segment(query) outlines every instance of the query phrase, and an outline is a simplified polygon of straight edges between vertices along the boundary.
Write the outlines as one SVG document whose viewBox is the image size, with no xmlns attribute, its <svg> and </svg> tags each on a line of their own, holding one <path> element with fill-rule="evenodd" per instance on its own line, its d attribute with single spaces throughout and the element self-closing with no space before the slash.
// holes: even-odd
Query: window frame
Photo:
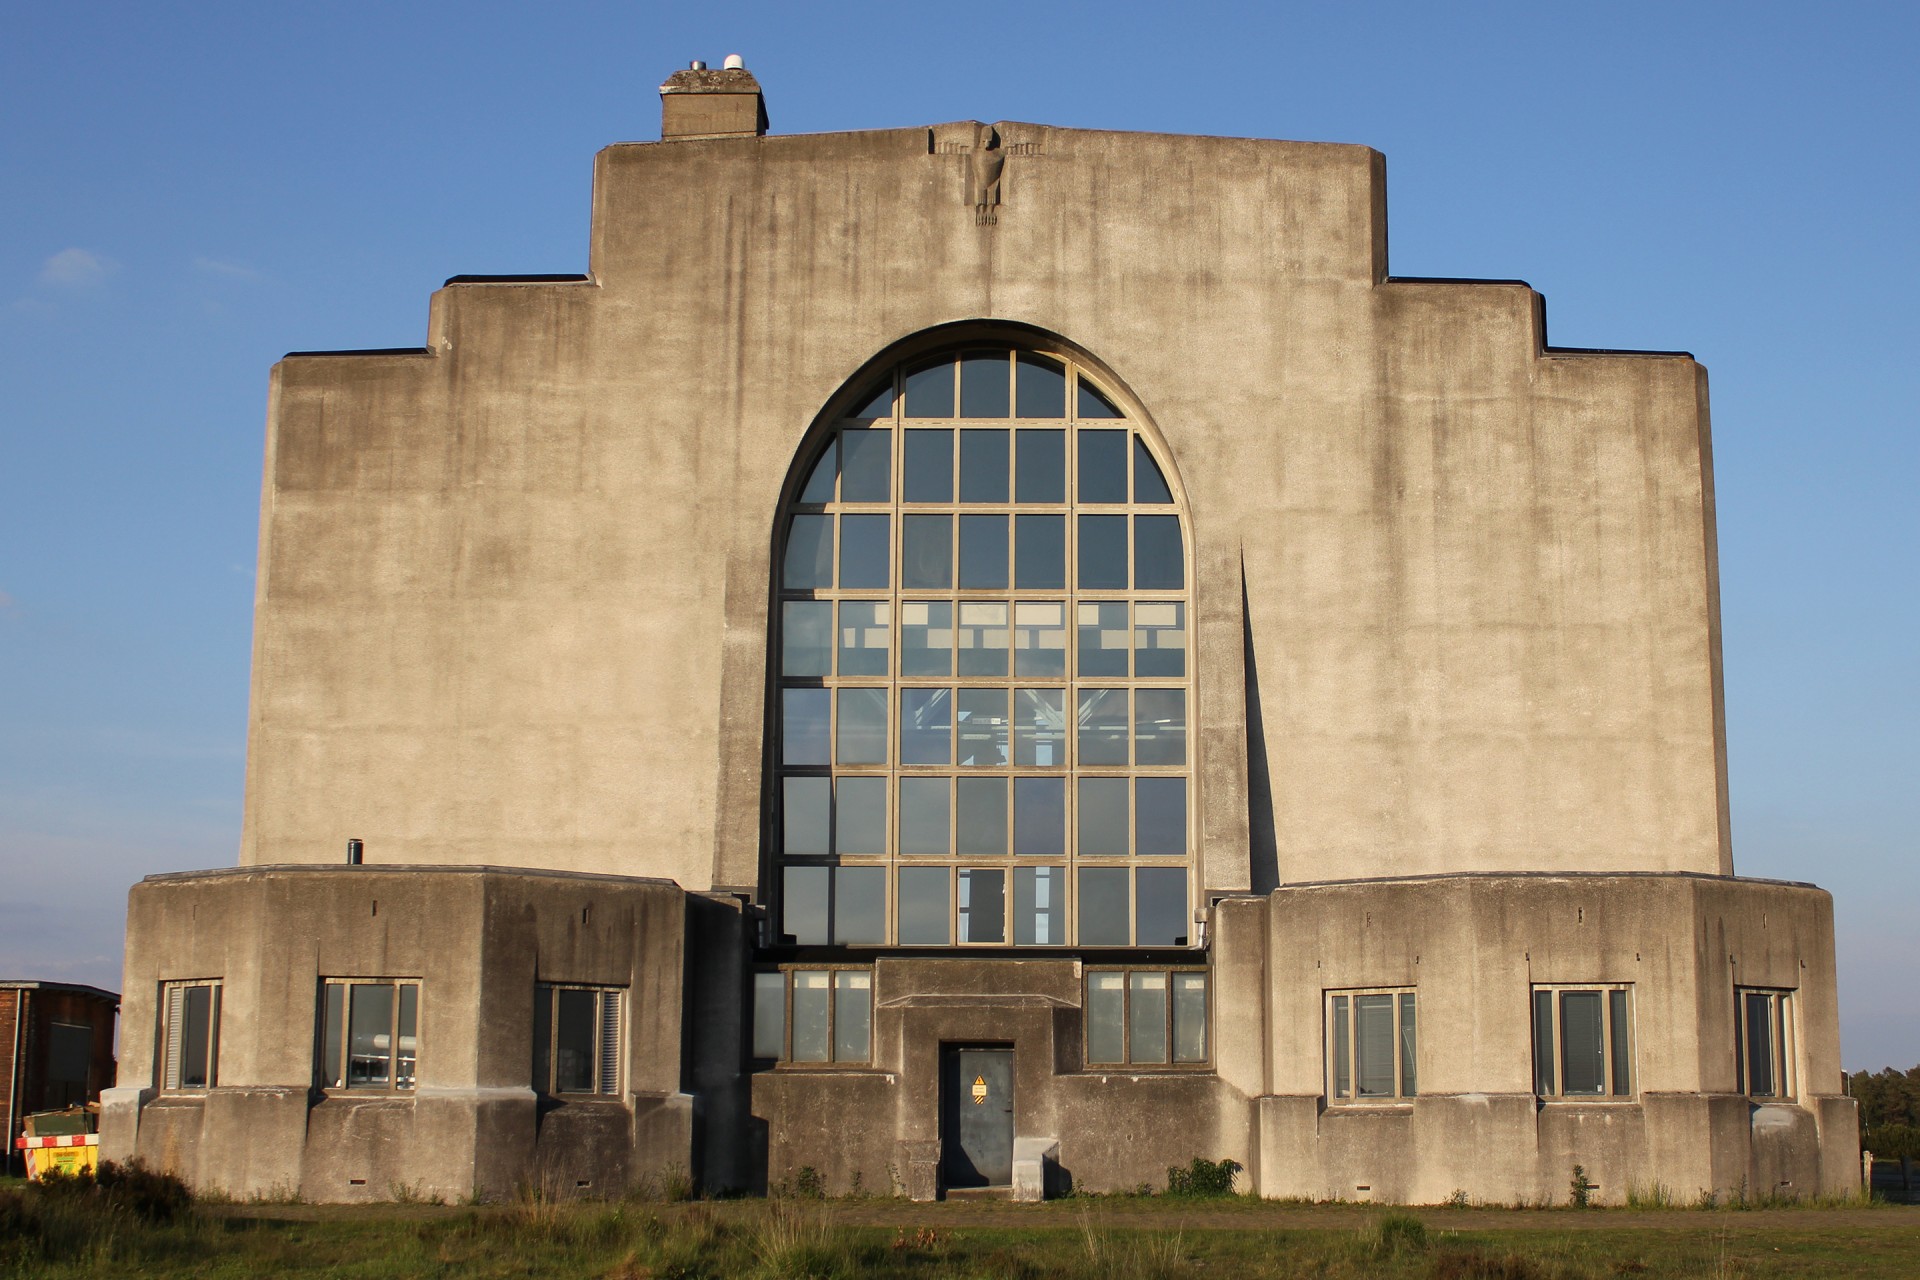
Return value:
<svg viewBox="0 0 1920 1280">
<path fill-rule="evenodd" d="M 319 981 L 315 1051 L 315 1086 L 327 1094 L 366 1096 L 413 1096 L 417 1095 L 421 1037 L 422 980 L 417 977 L 365 977 L 323 976 Z M 387 1076 L 385 1083 L 354 1083 L 351 1074 L 353 989 L 385 987 L 392 993 L 388 1027 Z M 339 1042 L 340 1057 L 337 1064 L 328 1062 L 330 1018 L 328 1004 L 329 989 L 341 987 Z M 414 1050 L 410 1060 L 404 1058 L 400 1026 L 404 1008 L 403 988 L 413 989 L 414 1009 Z M 402 1061 L 410 1061 L 413 1070 L 402 1077 Z"/>
<path fill-rule="evenodd" d="M 1086 964 L 1081 972 L 1082 1020 L 1082 1061 L 1084 1070 L 1096 1073 L 1125 1072 L 1212 1072 L 1214 1065 L 1214 1001 L 1210 967 L 1201 965 L 1131 964 Z M 1165 1056 L 1162 1060 L 1135 1061 L 1133 1056 L 1134 1032 L 1134 976 L 1157 975 L 1166 978 L 1162 1032 Z M 1122 1056 L 1118 1061 L 1095 1059 L 1091 1027 L 1092 979 L 1102 975 L 1120 975 L 1121 1015 L 1119 1034 Z M 1175 984 L 1179 978 L 1196 976 L 1202 980 L 1202 1015 L 1201 1028 L 1203 1052 L 1197 1059 L 1178 1060 L 1178 1023 Z"/>
<path fill-rule="evenodd" d="M 749 1007 L 748 1059 L 760 1069 L 811 1071 L 854 1070 L 872 1068 L 874 1057 L 874 968 L 871 964 L 794 963 L 754 968 L 755 985 Z M 827 1018 L 825 1035 L 828 1057 L 823 1060 L 796 1060 L 793 1056 L 795 977 L 800 974 L 827 974 Z M 858 975 L 866 977 L 866 1056 L 859 1058 L 839 1058 L 840 975 Z M 758 1053 L 753 1024 L 758 1020 L 759 977 L 778 974 L 782 980 L 780 1054 L 770 1058 Z"/>
<path fill-rule="evenodd" d="M 1792 1102 L 1797 1096 L 1797 1074 L 1793 1068 L 1797 1047 L 1793 1023 L 1796 989 L 1736 986 L 1734 1012 L 1736 1080 L 1737 1091 L 1760 1103 Z M 1749 1051 L 1751 1047 L 1750 1001 L 1763 1001 L 1769 1017 L 1768 1035 L 1769 1063 L 1773 1087 L 1769 1092 L 1755 1091 Z"/>
<path fill-rule="evenodd" d="M 536 981 L 534 994 L 533 1057 L 529 1067 L 533 1089 L 539 1096 L 571 1100 L 621 1098 L 626 1071 L 626 1043 L 628 988 L 613 985 L 546 981 Z M 590 1056 L 595 1086 L 589 1090 L 562 1090 L 554 1086 L 559 1068 L 560 1003 L 558 996 L 564 992 L 585 992 L 593 995 L 593 1048 Z M 546 1003 L 545 1053 L 541 1053 L 541 1003 L 544 995 Z M 546 1069 L 544 1081 L 539 1066 L 544 1061 Z"/>
<path fill-rule="evenodd" d="M 1593 982 L 1585 983 L 1532 983 L 1529 995 L 1529 1023 L 1531 1027 L 1533 1090 L 1540 1103 L 1605 1104 L 1637 1103 L 1640 1097 L 1637 1058 L 1636 1004 L 1632 982 Z M 1600 1054 L 1603 1087 L 1597 1092 L 1570 1092 L 1565 1088 L 1568 1063 L 1565 1030 L 1565 1007 L 1567 995 L 1595 994 L 1602 998 Z M 1549 996 L 1550 1022 L 1544 1042 L 1541 1027 L 1541 997 Z M 1551 1052 L 1551 1079 L 1542 1073 L 1548 1064 L 1542 1053 L 1543 1046 Z M 1618 1035 L 1623 1023 L 1627 1042 L 1623 1050 L 1618 1045 Z M 1623 1086 L 1618 1077 L 1623 1059 L 1627 1076 Z"/>
<path fill-rule="evenodd" d="M 166 980 L 160 984 L 159 1050 L 156 1054 L 156 1078 L 163 1093 L 201 1093 L 218 1087 L 219 1033 L 223 980 L 218 978 Z M 188 1029 L 185 1023 L 190 992 L 197 989 L 209 990 L 204 1052 L 206 1080 L 200 1084 L 185 1084 L 180 1081 L 181 1058 L 186 1054 L 185 1036 Z"/>
<path fill-rule="evenodd" d="M 1329 1107 L 1401 1105 L 1418 1098 L 1419 1046 L 1417 987 L 1408 985 L 1325 989 L 1322 994 L 1324 1095 Z M 1386 997 L 1388 1001 L 1393 1087 L 1387 1094 L 1362 1094 L 1359 998 Z M 1404 1041 L 1410 1013 L 1413 1042 L 1410 1048 Z M 1345 1066 L 1346 1088 L 1341 1089 L 1341 1070 Z M 1408 1080 L 1410 1064 L 1413 1080 Z"/>
</svg>

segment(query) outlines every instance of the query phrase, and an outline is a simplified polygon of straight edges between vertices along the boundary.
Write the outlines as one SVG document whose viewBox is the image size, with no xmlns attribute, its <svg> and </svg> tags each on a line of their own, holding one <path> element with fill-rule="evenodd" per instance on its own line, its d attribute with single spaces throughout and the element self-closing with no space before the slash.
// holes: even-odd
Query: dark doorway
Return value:
<svg viewBox="0 0 1920 1280">
<path fill-rule="evenodd" d="M 941 1124 L 945 1186 L 955 1189 L 1010 1185 L 1014 1129 L 1013 1050 L 1009 1048 L 977 1048 L 948 1046 L 943 1049 Z"/>
</svg>

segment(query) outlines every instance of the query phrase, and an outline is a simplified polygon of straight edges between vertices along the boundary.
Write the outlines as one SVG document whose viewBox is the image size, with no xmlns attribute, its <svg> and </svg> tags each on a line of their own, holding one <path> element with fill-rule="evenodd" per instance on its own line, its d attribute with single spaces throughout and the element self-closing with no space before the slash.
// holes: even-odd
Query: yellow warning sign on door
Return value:
<svg viewBox="0 0 1920 1280">
<path fill-rule="evenodd" d="M 983 1105 L 988 1097 L 988 1088 L 983 1076 L 977 1075 L 971 1087 L 971 1096 L 975 1105 Z"/>
</svg>

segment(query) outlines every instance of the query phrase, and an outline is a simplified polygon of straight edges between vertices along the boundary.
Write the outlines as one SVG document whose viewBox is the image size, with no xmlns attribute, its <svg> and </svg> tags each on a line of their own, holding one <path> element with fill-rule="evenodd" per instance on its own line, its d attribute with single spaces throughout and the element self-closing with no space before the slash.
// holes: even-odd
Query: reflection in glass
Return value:
<svg viewBox="0 0 1920 1280">
<path fill-rule="evenodd" d="M 949 779 L 912 777 L 899 780 L 900 850 L 903 855 L 944 856 L 951 852 L 950 841 Z"/>
<path fill-rule="evenodd" d="M 1065 691 L 1060 689 L 1018 689 L 1014 696 L 1015 732 L 1015 764 L 1039 767 L 1060 767 L 1065 765 Z"/>
<path fill-rule="evenodd" d="M 881 764 L 886 762 L 887 714 L 888 691 L 883 688 L 842 688 L 837 691 L 837 713 L 835 762 L 842 764 Z"/>
<path fill-rule="evenodd" d="M 898 873 L 898 940 L 903 945 L 947 945 L 950 941 L 949 896 L 949 871 L 944 867 L 903 867 Z"/>
<path fill-rule="evenodd" d="M 1123 602 L 1080 603 L 1077 607 L 1078 633 L 1078 675 L 1083 678 L 1096 677 L 1124 677 L 1128 675 L 1128 605 Z"/>
<path fill-rule="evenodd" d="M 591 1093 L 595 1089 L 597 992 L 578 989 L 562 988 L 553 992 L 557 1005 L 554 1027 L 553 1090 L 559 1093 Z"/>
<path fill-rule="evenodd" d="M 1078 739 L 1077 763 L 1081 766 L 1125 766 L 1128 762 L 1128 690 L 1084 688 L 1079 691 L 1077 711 Z"/>
<path fill-rule="evenodd" d="M 901 764 L 949 764 L 951 759 L 952 704 L 951 691 L 945 688 L 929 689 L 906 688 L 901 690 L 900 759 Z"/>
<path fill-rule="evenodd" d="M 1076 416 L 1081 419 L 1116 419 L 1122 416 L 1107 398 L 1083 377 L 1078 382 L 1078 391 Z"/>
<path fill-rule="evenodd" d="M 887 676 L 889 668 L 890 625 L 891 606 L 889 602 L 846 601 L 839 604 L 838 669 L 841 676 Z"/>
<path fill-rule="evenodd" d="M 782 763 L 789 765 L 825 765 L 829 763 L 829 726 L 830 690 L 811 688 L 790 688 L 782 691 Z"/>
<path fill-rule="evenodd" d="M 834 438 L 830 437 L 813 466 L 797 500 L 803 503 L 814 504 L 824 504 L 833 501 L 837 471 L 837 446 Z"/>
<path fill-rule="evenodd" d="M 352 1087 L 386 1087 L 392 1083 L 391 1069 L 394 987 L 386 984 L 349 986 L 349 1011 L 347 1086 Z"/>
<path fill-rule="evenodd" d="M 1125 868 L 1083 867 L 1078 870 L 1078 900 L 1079 942 L 1084 945 L 1127 945 L 1130 940 L 1128 872 Z"/>
<path fill-rule="evenodd" d="M 1134 502 L 1141 504 L 1171 504 L 1172 496 L 1160 469 L 1142 440 L 1137 435 L 1134 439 Z"/>
<path fill-rule="evenodd" d="M 960 418 L 1006 418 L 1010 413 L 1009 362 L 1005 351 L 990 353 L 977 353 L 963 356 L 960 363 L 961 380 Z"/>
<path fill-rule="evenodd" d="M 1067 635 L 1065 622 L 1067 606 L 1059 601 L 1032 602 L 1022 601 L 1014 605 L 1014 674 L 1018 677 L 1060 677 L 1065 675 Z"/>
<path fill-rule="evenodd" d="M 796 1062 L 825 1062 L 830 1060 L 829 1028 L 830 1024 L 831 974 L 827 971 L 795 971 L 792 975 L 792 1060 Z"/>
<path fill-rule="evenodd" d="M 1015 872 L 1015 945 L 1062 945 L 1066 941 L 1063 929 L 1065 867 L 1016 867 Z"/>
<path fill-rule="evenodd" d="M 781 972 L 759 972 L 754 974 L 754 991 L 752 1041 L 752 1056 L 762 1059 L 780 1059 L 785 1053 L 786 978 Z"/>
<path fill-rule="evenodd" d="M 1078 523 L 1077 585 L 1084 590 L 1120 590 L 1127 586 L 1126 517 L 1117 515 L 1079 515 Z"/>
<path fill-rule="evenodd" d="M 1186 779 L 1182 777 L 1142 777 L 1135 780 L 1136 796 L 1135 853 L 1144 856 L 1178 856 L 1186 853 L 1187 818 Z"/>
<path fill-rule="evenodd" d="M 865 396 L 856 401 L 857 408 L 846 416 L 852 418 L 873 418 L 890 417 L 892 413 L 893 395 L 893 387 L 890 375 L 885 382 Z"/>
<path fill-rule="evenodd" d="M 1057 429 L 1022 429 L 1016 435 L 1016 501 L 1023 503 L 1058 503 L 1065 501 L 1065 432 Z"/>
<path fill-rule="evenodd" d="M 1065 517 L 1061 515 L 1018 514 L 1016 518 L 1016 543 L 1015 586 L 1021 588 L 1060 589 L 1065 587 Z"/>
<path fill-rule="evenodd" d="M 906 514 L 903 518 L 903 536 L 901 586 L 911 590 L 946 589 L 952 585 L 953 546 L 952 515 Z"/>
<path fill-rule="evenodd" d="M 870 1056 L 871 1036 L 871 973 L 864 970 L 843 970 L 834 972 L 834 1060 L 838 1062 L 866 1062 Z"/>
<path fill-rule="evenodd" d="M 877 866 L 842 866 L 833 869 L 832 937 L 835 944 L 877 944 L 885 941 L 885 908 L 886 868 Z"/>
<path fill-rule="evenodd" d="M 904 416 L 910 418 L 952 418 L 954 403 L 954 365 L 951 358 L 945 358 L 908 373 L 905 380 Z"/>
<path fill-rule="evenodd" d="M 1005 871 L 998 869 L 961 868 L 957 873 L 958 886 L 957 903 L 958 941 L 965 943 L 1005 943 Z"/>
<path fill-rule="evenodd" d="M 1135 674 L 1142 678 L 1179 678 L 1185 675 L 1185 657 L 1184 602 L 1140 602 L 1135 604 Z"/>
<path fill-rule="evenodd" d="M 782 584 L 784 588 L 798 590 L 832 586 L 832 516 L 818 514 L 796 514 L 790 522 L 783 568 Z"/>
<path fill-rule="evenodd" d="M 1008 605 L 1004 603 L 978 602 L 962 602 L 959 606 L 959 627 L 956 634 L 958 653 L 957 669 L 960 676 L 1006 676 L 1008 669 Z"/>
<path fill-rule="evenodd" d="M 904 438 L 903 500 L 908 503 L 947 503 L 953 501 L 953 432 L 949 429 L 907 431 Z"/>
<path fill-rule="evenodd" d="M 1015 853 L 1021 856 L 1060 856 L 1065 854 L 1065 779 L 1058 777 L 1027 777 L 1014 779 Z"/>
<path fill-rule="evenodd" d="M 1135 944 L 1141 946 L 1186 945 L 1190 929 L 1186 885 L 1186 870 L 1182 867 L 1144 867 L 1136 870 Z"/>
<path fill-rule="evenodd" d="M 902 602 L 901 671 L 902 676 L 947 676 L 952 674 L 953 627 L 953 605 L 947 602 Z"/>
<path fill-rule="evenodd" d="M 1129 1054 L 1131 1062 L 1137 1064 L 1163 1063 L 1167 1061 L 1166 1025 L 1168 1013 L 1167 973 L 1151 972 L 1133 972 L 1129 976 Z"/>
<path fill-rule="evenodd" d="M 1008 798 L 1007 779 L 1003 777 L 962 777 L 957 780 L 957 852 L 962 856 L 998 856 L 1007 854 Z"/>
<path fill-rule="evenodd" d="M 832 638 L 832 605 L 829 601 L 784 601 L 781 624 L 782 659 L 781 674 L 786 677 L 824 677 L 831 674 Z"/>
<path fill-rule="evenodd" d="M 834 780 L 835 798 L 833 852 L 844 855 L 882 856 L 886 851 L 886 827 L 887 779 L 883 777 L 842 777 Z"/>
<path fill-rule="evenodd" d="M 1125 974 L 1118 972 L 1094 971 L 1086 975 L 1086 1054 L 1089 1063 L 1122 1063 L 1124 1059 Z"/>
<path fill-rule="evenodd" d="M 1184 586 L 1184 568 L 1178 516 L 1134 516 L 1134 585 L 1137 589 L 1178 590 Z"/>
<path fill-rule="evenodd" d="M 1077 499 L 1083 503 L 1125 503 L 1127 499 L 1127 456 L 1129 433 L 1122 431 L 1082 431 L 1076 436 L 1079 457 Z"/>
<path fill-rule="evenodd" d="M 1005 589 L 1008 579 L 1008 518 L 1004 515 L 962 515 L 959 519 L 960 526 L 959 585 L 964 589 Z"/>
<path fill-rule="evenodd" d="M 956 692 L 957 764 L 971 767 L 997 767 L 1006 765 L 1008 757 L 1008 695 L 1005 689 L 962 689 Z"/>
<path fill-rule="evenodd" d="M 1066 385 L 1064 369 L 1058 362 L 1039 356 L 1022 353 L 1017 356 L 1015 381 L 1016 385 L 1015 415 L 1022 418 L 1064 418 Z"/>
<path fill-rule="evenodd" d="M 782 919 L 783 931 L 798 945 L 825 944 L 828 940 L 829 867 L 823 866 L 788 865 L 784 870 Z"/>
<path fill-rule="evenodd" d="M 1355 1081 L 1357 1097 L 1391 1097 L 1394 1093 L 1396 1048 L 1395 1043 L 1393 996 L 1389 994 L 1363 994 L 1353 996 Z"/>
<path fill-rule="evenodd" d="M 841 433 L 841 467 L 840 502 L 882 503 L 891 502 L 891 430 L 848 428 Z"/>
<path fill-rule="evenodd" d="M 1157 766 L 1178 766 L 1186 763 L 1186 736 L 1185 693 L 1183 689 L 1143 689 L 1135 690 L 1134 736 L 1135 735 L 1135 764 Z"/>
<path fill-rule="evenodd" d="M 840 568 L 839 585 L 844 589 L 887 589 L 890 585 L 890 535 L 891 517 L 883 514 L 848 514 L 840 516 Z"/>
<path fill-rule="evenodd" d="M 830 853 L 831 780 L 824 776 L 790 776 L 783 779 L 782 832 L 782 852 L 789 855 L 814 856 Z"/>
<path fill-rule="evenodd" d="M 1180 1063 L 1206 1062 L 1208 1054 L 1207 1041 L 1206 975 L 1202 973 L 1174 973 L 1172 979 L 1173 1061 Z"/>
<path fill-rule="evenodd" d="M 1081 778 L 1078 782 L 1078 853 L 1083 856 L 1124 856 L 1129 852 L 1128 795 L 1128 780 L 1124 778 Z"/>
<path fill-rule="evenodd" d="M 1009 500 L 1008 466 L 1009 432 L 1004 429 L 965 429 L 960 432 L 960 502 L 965 503 L 1004 503 Z"/>
</svg>

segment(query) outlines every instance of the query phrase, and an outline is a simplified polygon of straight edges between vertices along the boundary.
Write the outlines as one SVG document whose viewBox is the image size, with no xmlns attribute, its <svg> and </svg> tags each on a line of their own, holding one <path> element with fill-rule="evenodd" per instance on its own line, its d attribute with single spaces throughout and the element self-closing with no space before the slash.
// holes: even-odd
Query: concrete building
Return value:
<svg viewBox="0 0 1920 1280">
<path fill-rule="evenodd" d="M 238 1194 L 292 1190 L 316 1200 L 508 1193 L 525 1184 L 601 1193 L 677 1167 L 708 1188 L 761 1188 L 815 1169 L 829 1190 L 1136 1185 L 1196 1156 L 1239 1160 L 1259 1194 L 1400 1201 L 1562 1199 L 1577 1162 L 1609 1202 L 1643 1187 L 1824 1193 L 1858 1186 L 1857 1125 L 1838 1059 L 1831 901 L 1813 886 L 1735 878 L 1730 844 L 1706 374 L 1687 354 L 1551 348 L 1541 298 L 1523 283 L 1390 277 L 1383 158 L 1366 147 L 962 123 L 845 134 L 769 137 L 758 83 L 734 65 L 677 72 L 662 89 L 662 142 L 611 146 L 598 156 L 587 276 L 453 279 L 433 299 L 424 349 L 292 354 L 273 370 L 266 451 L 245 821 L 238 868 L 150 877 L 130 899 L 123 1053 L 102 1142 Z"/>
</svg>

